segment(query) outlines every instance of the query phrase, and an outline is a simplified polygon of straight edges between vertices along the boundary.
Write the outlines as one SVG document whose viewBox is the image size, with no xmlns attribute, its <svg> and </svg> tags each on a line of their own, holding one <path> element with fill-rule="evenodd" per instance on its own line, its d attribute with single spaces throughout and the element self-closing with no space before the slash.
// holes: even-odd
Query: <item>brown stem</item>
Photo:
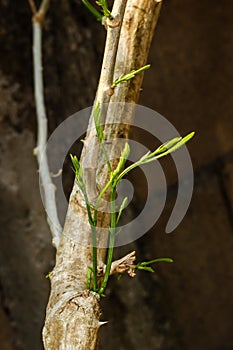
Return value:
<svg viewBox="0 0 233 350">
<path fill-rule="evenodd" d="M 37 11 L 37 10 L 34 0 L 28 0 L 31 10 L 33 15 L 36 15 Z"/>
</svg>

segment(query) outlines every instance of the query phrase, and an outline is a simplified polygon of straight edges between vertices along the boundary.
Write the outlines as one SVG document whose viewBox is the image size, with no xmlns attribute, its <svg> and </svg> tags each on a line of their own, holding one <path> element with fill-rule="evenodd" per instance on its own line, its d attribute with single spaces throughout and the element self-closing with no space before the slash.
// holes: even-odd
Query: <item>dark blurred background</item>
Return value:
<svg viewBox="0 0 233 350">
<path fill-rule="evenodd" d="M 233 350 L 233 267 L 232 262 L 233 240 L 233 126 L 232 117 L 233 95 L 233 2 L 228 0 L 165 0 L 148 61 L 153 66 L 145 75 L 140 103 L 157 111 L 167 118 L 183 135 L 195 129 L 196 135 L 188 146 L 192 158 L 195 174 L 195 187 L 191 205 L 183 221 L 171 235 L 165 235 L 165 227 L 176 198 L 177 191 L 174 169 L 170 160 L 164 162 L 169 186 L 167 202 L 163 214 L 152 230 L 136 242 L 116 251 L 121 256 L 132 249 L 137 249 L 138 260 L 142 260 L 165 256 L 174 258 L 174 264 L 159 264 L 154 274 L 139 272 L 134 280 L 125 275 L 119 282 L 113 278 L 107 292 L 108 297 L 103 302 L 103 319 L 110 322 L 101 329 L 101 350 Z M 31 26 L 31 14 L 27 1 L 1 0 L 0 8 L 0 170 L 0 350 L 42 350 L 41 333 L 49 290 L 49 282 L 44 278 L 54 265 L 55 252 L 51 246 L 51 239 L 39 193 L 37 165 L 32 152 L 36 142 L 36 123 L 32 85 Z M 50 133 L 71 114 L 92 104 L 99 74 L 104 44 L 104 30 L 78 2 L 74 0 L 52 1 L 44 28 L 44 65 L 45 91 Z M 136 199 L 132 206 L 132 212 L 137 212 L 145 196 L 138 177 L 134 180 L 136 185 Z"/>
</svg>

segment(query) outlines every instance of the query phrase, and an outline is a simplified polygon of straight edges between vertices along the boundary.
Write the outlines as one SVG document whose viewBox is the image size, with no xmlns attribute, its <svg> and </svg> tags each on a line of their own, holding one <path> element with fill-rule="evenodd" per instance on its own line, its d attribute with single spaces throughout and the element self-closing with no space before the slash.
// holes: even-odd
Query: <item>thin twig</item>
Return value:
<svg viewBox="0 0 233 350">
<path fill-rule="evenodd" d="M 37 10 L 34 0 L 28 0 L 31 10 L 33 15 L 35 16 L 37 12 Z"/>
<path fill-rule="evenodd" d="M 47 214 L 47 219 L 51 232 L 53 245 L 57 248 L 60 241 L 62 229 L 58 218 L 55 194 L 55 187 L 52 182 L 49 170 L 47 155 L 45 151 L 47 139 L 47 120 L 44 99 L 42 64 L 42 26 L 40 21 L 33 20 L 33 54 L 34 76 L 34 86 L 37 120 L 38 129 L 37 144 L 34 154 L 36 155 L 39 166 L 40 177 L 44 193 L 45 207 Z M 43 11 L 48 8 L 43 7 Z"/>
<path fill-rule="evenodd" d="M 50 1 L 51 0 L 43 0 L 39 8 L 39 12 L 43 12 L 44 14 L 44 16 L 47 12 L 49 7 Z"/>
<path fill-rule="evenodd" d="M 106 20 L 107 34 L 106 40 L 105 51 L 103 59 L 102 68 L 99 82 L 98 89 L 96 96 L 96 100 L 100 103 L 109 102 L 110 99 L 109 90 L 113 82 L 114 71 L 116 60 L 117 51 L 119 42 L 121 28 L 126 4 L 128 0 L 118 1 L 114 2 L 114 7 L 113 5 L 112 14 L 113 18 L 111 21 L 108 17 Z"/>
</svg>

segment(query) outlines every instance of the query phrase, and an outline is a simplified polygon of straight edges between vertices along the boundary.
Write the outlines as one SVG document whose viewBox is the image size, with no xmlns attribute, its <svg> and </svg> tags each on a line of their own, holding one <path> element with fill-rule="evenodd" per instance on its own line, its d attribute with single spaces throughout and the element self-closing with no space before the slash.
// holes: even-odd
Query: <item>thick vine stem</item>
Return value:
<svg viewBox="0 0 233 350">
<path fill-rule="evenodd" d="M 43 338 L 45 350 L 97 350 L 97 334 L 100 325 L 97 321 L 100 316 L 99 294 L 91 292 L 87 303 L 84 301 L 88 267 L 92 265 L 91 232 L 86 210 L 79 204 L 83 197 L 75 182 L 70 198 L 63 234 L 57 252 L 56 265 L 50 277 L 51 281 L 51 293 L 47 309 L 46 319 L 43 334 Z M 125 101 L 136 103 L 138 98 L 143 75 L 137 76 L 130 82 L 116 87 L 114 93 L 110 98 L 106 96 L 107 90 L 115 79 L 133 69 L 141 67 L 146 63 L 152 37 L 158 18 L 161 5 L 161 1 L 151 0 L 128 0 L 126 5 L 120 30 L 116 56 L 113 67 L 105 72 L 102 72 L 96 97 L 96 101 L 102 103 L 108 99 L 109 104 L 107 109 L 105 122 L 110 123 L 114 122 L 121 123 L 105 129 L 109 141 L 120 134 L 126 137 L 129 129 L 121 124 L 133 117 L 129 110 L 126 115 L 121 114 L 125 108 Z M 93 181 L 98 183 L 102 189 L 108 178 L 108 167 L 98 167 L 99 163 L 94 162 L 96 155 L 95 132 L 89 132 L 86 142 L 88 146 L 88 152 L 84 149 L 81 160 L 83 165 L 93 170 Z M 111 44 L 106 45 L 105 54 L 106 58 L 103 63 L 103 67 L 110 66 L 113 55 Z M 109 216 L 103 213 L 98 214 L 98 225 L 109 228 Z M 105 262 L 106 248 L 98 248 L 98 265 L 102 266 Z M 104 235 L 96 239 L 100 247 L 107 247 L 108 237 Z M 114 0 L 114 8 L 120 8 L 123 0 Z M 90 123 L 90 130 L 94 123 L 92 117 Z M 112 102 L 122 102 L 116 107 Z M 107 30 L 117 30 L 118 26 Z M 114 108 L 114 116 L 110 113 Z M 89 186 L 93 186 L 91 178 Z M 110 148 L 110 152 L 115 151 Z"/>
</svg>

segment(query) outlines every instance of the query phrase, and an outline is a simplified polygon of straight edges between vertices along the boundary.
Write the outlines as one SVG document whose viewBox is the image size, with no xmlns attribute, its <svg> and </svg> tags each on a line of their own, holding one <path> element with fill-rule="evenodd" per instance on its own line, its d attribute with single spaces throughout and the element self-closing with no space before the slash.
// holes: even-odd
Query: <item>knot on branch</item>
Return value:
<svg viewBox="0 0 233 350">
<path fill-rule="evenodd" d="M 110 273 L 110 275 L 118 274 L 122 274 L 126 272 L 127 272 L 130 277 L 134 277 L 136 275 L 135 270 L 134 272 L 136 266 L 134 263 L 136 259 L 136 253 L 137 252 L 133 251 L 122 258 L 113 262 L 112 263 Z M 104 274 L 106 269 L 106 265 L 103 265 L 98 267 L 98 275 L 100 279 Z"/>
<path fill-rule="evenodd" d="M 45 12 L 43 11 L 39 11 L 37 12 L 36 12 L 32 19 L 32 21 L 40 24 L 43 25 L 45 18 Z"/>
<path fill-rule="evenodd" d="M 102 24 L 105 28 L 107 31 L 108 27 L 111 28 L 115 28 L 119 26 L 120 24 L 120 17 L 121 16 L 117 15 L 115 17 L 111 19 L 112 18 L 106 17 L 104 16 L 102 19 Z"/>
</svg>

